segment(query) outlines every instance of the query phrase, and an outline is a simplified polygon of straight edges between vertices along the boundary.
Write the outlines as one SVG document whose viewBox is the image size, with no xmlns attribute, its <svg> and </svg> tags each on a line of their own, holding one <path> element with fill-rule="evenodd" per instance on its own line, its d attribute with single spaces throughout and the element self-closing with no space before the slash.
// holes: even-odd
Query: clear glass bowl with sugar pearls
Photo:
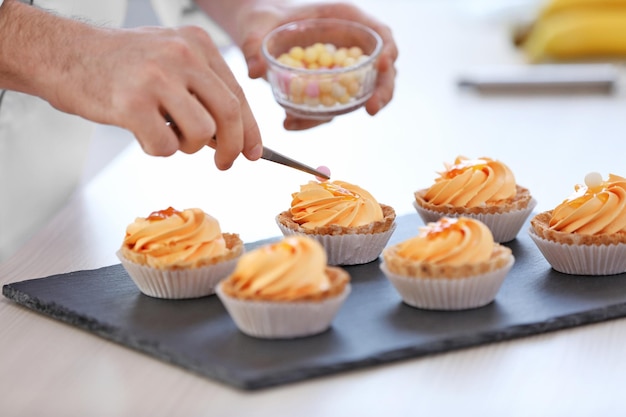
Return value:
<svg viewBox="0 0 626 417">
<path fill-rule="evenodd" d="M 276 100 L 287 112 L 300 118 L 326 120 L 352 111 L 362 106 L 371 96 L 375 87 L 377 74 L 376 63 L 382 49 L 382 39 L 375 31 L 359 23 L 337 19 L 326 18 L 296 21 L 276 28 L 265 37 L 262 47 L 263 54 L 268 64 L 267 77 Z"/>
</svg>

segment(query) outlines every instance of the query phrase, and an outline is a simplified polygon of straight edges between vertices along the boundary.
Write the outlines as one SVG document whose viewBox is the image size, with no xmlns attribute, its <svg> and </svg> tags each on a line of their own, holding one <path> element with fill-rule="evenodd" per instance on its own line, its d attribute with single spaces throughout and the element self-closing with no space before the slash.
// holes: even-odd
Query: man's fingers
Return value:
<svg viewBox="0 0 626 417">
<path fill-rule="evenodd" d="M 241 46 L 241 50 L 248 66 L 248 74 L 250 78 L 254 79 L 262 77 L 265 75 L 267 69 L 267 65 L 262 55 L 262 44 L 263 36 L 261 32 L 254 31 L 249 33 L 245 41 Z"/>
<path fill-rule="evenodd" d="M 208 54 L 207 58 L 212 69 L 219 78 L 226 86 L 230 91 L 236 100 L 238 107 L 236 107 L 234 102 L 230 103 L 224 103 L 220 100 L 220 104 L 232 106 L 230 111 L 236 112 L 240 118 L 241 128 L 240 134 L 242 139 L 241 146 L 238 150 L 238 153 L 243 152 L 244 156 L 251 160 L 257 160 L 261 155 L 262 142 L 259 128 L 245 95 L 240 85 L 217 49 L 217 55 Z M 234 133 L 233 126 L 221 126 L 220 119 L 216 117 L 218 136 L 226 138 L 230 141 Z M 217 110 L 209 108 L 212 112 Z"/>
<path fill-rule="evenodd" d="M 192 28 L 181 28 L 181 33 L 188 38 L 189 42 L 199 60 L 200 70 L 190 71 L 188 84 L 187 88 L 194 94 L 198 102 L 211 117 L 214 124 L 211 129 L 209 139 L 215 134 L 220 138 L 216 145 L 215 161 L 218 169 L 228 169 L 241 152 L 249 159 L 259 159 L 261 140 L 258 127 L 241 87 L 217 48 L 205 32 L 196 30 Z M 183 131 L 183 135 L 186 139 L 187 132 Z"/>
<path fill-rule="evenodd" d="M 284 129 L 294 131 L 300 130 L 304 130 L 308 129 L 330 122 L 332 119 L 326 121 L 310 119 L 304 119 L 293 116 L 287 113 L 285 119 L 283 123 Z"/>
<path fill-rule="evenodd" d="M 162 100 L 166 103 L 164 106 L 167 112 L 168 116 L 173 122 L 172 126 L 178 136 L 179 144 L 179 150 L 185 153 L 191 154 L 196 152 L 203 148 L 216 133 L 216 123 L 213 117 L 202 104 L 197 100 L 196 96 L 185 90 L 184 91 L 172 92 Z"/>
<path fill-rule="evenodd" d="M 394 66 L 392 66 L 385 71 L 379 71 L 374 92 L 365 104 L 366 110 L 370 115 L 375 115 L 392 100 L 394 91 L 395 84 L 396 70 Z"/>
<path fill-rule="evenodd" d="M 225 170 L 231 167 L 233 162 L 242 151 L 244 147 L 244 132 L 239 101 L 231 91 L 216 78 L 210 81 L 194 86 L 194 92 L 197 98 L 213 117 L 216 126 L 211 137 L 215 135 L 222 140 L 217 140 L 215 156 L 215 162 L 218 169 Z"/>
<path fill-rule="evenodd" d="M 153 114 L 136 114 L 133 120 L 133 125 L 128 128 L 134 135 L 146 154 L 154 156 L 169 156 L 175 153 L 179 148 L 179 140 L 176 133 L 168 124 L 164 118 L 160 113 L 156 112 Z"/>
</svg>

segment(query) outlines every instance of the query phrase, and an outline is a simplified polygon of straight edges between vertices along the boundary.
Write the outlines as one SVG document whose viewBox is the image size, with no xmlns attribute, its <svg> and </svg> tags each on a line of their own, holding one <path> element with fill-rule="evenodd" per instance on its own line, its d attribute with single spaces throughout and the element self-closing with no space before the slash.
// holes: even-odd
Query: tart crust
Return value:
<svg viewBox="0 0 626 417">
<path fill-rule="evenodd" d="M 530 191 L 526 188 L 516 184 L 516 195 L 512 198 L 499 201 L 488 205 L 469 208 L 453 206 L 448 204 L 444 205 L 436 205 L 431 203 L 424 199 L 424 196 L 429 189 L 423 189 L 419 190 L 414 193 L 415 201 L 419 206 L 432 211 L 444 214 L 453 214 L 457 215 L 470 214 L 497 214 L 506 213 L 527 208 L 532 198 Z"/>
<path fill-rule="evenodd" d="M 399 275 L 416 278 L 432 278 L 450 279 L 470 277 L 483 274 L 497 270 L 502 268 L 509 264 L 513 256 L 511 249 L 505 246 L 495 243 L 492 253 L 489 259 L 483 262 L 456 266 L 454 265 L 441 265 L 429 262 L 425 262 L 412 260 L 402 257 L 397 253 L 398 247 L 393 245 L 383 251 L 383 256 L 386 266 L 390 272 Z"/>
<path fill-rule="evenodd" d="M 222 290 L 229 296 L 234 298 L 258 301 L 285 302 L 317 301 L 321 301 L 338 296 L 343 293 L 350 280 L 350 276 L 347 271 L 339 267 L 327 266 L 325 272 L 330 281 L 330 288 L 322 292 L 308 295 L 287 301 L 281 300 L 277 300 L 269 296 L 247 296 L 243 297 L 233 288 L 232 284 L 228 278 L 222 282 Z"/>
<path fill-rule="evenodd" d="M 317 227 L 313 229 L 305 229 L 293 220 L 293 216 L 290 210 L 281 212 L 277 217 L 277 221 L 289 229 L 302 233 L 314 235 L 335 235 L 358 234 L 374 234 L 386 232 L 393 226 L 396 216 L 395 210 L 390 206 L 380 204 L 382 209 L 384 218 L 380 221 L 373 222 L 369 224 L 356 227 L 345 227 L 337 225 L 330 225 L 321 227 Z"/>
<path fill-rule="evenodd" d="M 541 238 L 562 244 L 573 245 L 606 245 L 626 243 L 626 233 L 621 232 L 610 234 L 605 234 L 591 235 L 575 233 L 563 232 L 550 229 L 549 225 L 553 210 L 549 210 L 535 215 L 530 221 L 532 231 Z"/>
<path fill-rule="evenodd" d="M 238 234 L 226 233 L 222 233 L 228 251 L 221 255 L 215 257 L 200 259 L 190 268 L 195 268 L 217 264 L 229 260 L 233 259 L 241 255 L 244 251 L 244 245 Z M 124 245 L 120 249 L 121 254 L 127 259 L 135 263 L 142 265 L 148 265 L 147 259 L 149 258 L 149 255 L 136 252 Z M 188 267 L 177 266 L 175 264 L 174 266 L 162 268 L 169 270 L 187 269 Z"/>
</svg>

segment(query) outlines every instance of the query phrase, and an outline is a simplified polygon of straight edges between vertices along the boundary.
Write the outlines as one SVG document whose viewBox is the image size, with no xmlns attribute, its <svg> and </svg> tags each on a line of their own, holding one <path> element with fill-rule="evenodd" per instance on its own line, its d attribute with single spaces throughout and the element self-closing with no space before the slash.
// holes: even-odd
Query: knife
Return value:
<svg viewBox="0 0 626 417">
<path fill-rule="evenodd" d="M 610 64 L 542 64 L 538 65 L 499 66 L 476 68 L 469 70 L 457 80 L 458 87 L 474 89 L 482 93 L 561 93 L 573 92 L 590 93 L 595 92 L 609 94 L 616 89 L 619 79 L 619 73 L 616 67 Z"/>
</svg>

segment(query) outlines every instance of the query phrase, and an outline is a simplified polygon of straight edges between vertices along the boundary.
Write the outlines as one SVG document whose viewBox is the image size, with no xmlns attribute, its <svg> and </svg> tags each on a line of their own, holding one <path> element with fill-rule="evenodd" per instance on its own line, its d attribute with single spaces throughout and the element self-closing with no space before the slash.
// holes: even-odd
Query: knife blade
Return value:
<svg viewBox="0 0 626 417">
<path fill-rule="evenodd" d="M 501 66 L 481 67 L 467 70 L 457 81 L 459 87 L 473 89 L 483 93 L 594 93 L 610 94 L 616 89 L 619 79 L 619 73 L 616 67 L 610 64 L 541 64 L 536 65 Z"/>
</svg>

